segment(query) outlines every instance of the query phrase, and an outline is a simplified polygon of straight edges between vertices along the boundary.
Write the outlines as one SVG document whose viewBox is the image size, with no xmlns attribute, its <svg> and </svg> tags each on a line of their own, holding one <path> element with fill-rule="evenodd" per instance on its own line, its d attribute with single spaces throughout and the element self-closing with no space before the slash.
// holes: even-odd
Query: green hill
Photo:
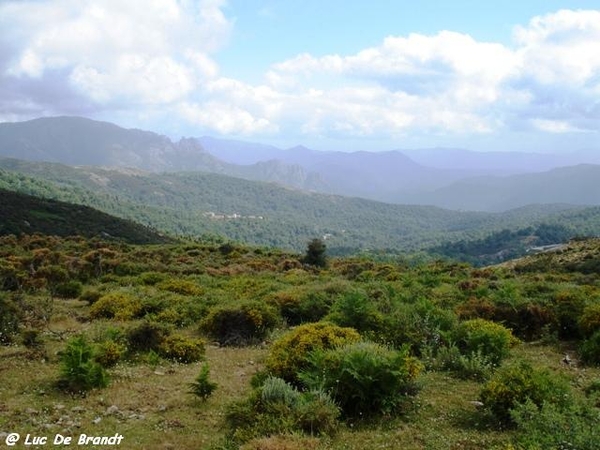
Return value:
<svg viewBox="0 0 600 450">
<path fill-rule="evenodd" d="M 132 220 L 173 235 L 194 236 L 217 236 L 246 243 L 299 250 L 304 249 L 307 241 L 315 237 L 323 238 L 332 254 L 341 254 L 369 250 L 415 251 L 448 241 L 479 239 L 506 228 L 513 230 L 544 222 L 560 213 L 565 221 L 571 215 L 586 210 L 566 205 L 531 206 L 504 213 L 460 212 L 427 206 L 393 205 L 362 199 L 303 192 L 269 183 L 249 181 L 222 175 L 196 172 L 155 174 L 138 171 L 66 166 L 59 164 L 26 162 L 12 159 L 0 159 L 0 187 L 33 195 L 86 205 L 116 216 Z M 597 212 L 583 221 L 589 234 L 600 234 L 600 221 Z"/>
<path fill-rule="evenodd" d="M 155 243 L 166 243 L 169 239 L 141 225 L 129 221 L 114 217 L 89 207 L 71 204 L 54 200 L 43 199 L 20 193 L 0 189 L 0 235 L 15 234 L 30 234 L 37 233 L 61 236 L 81 235 L 87 237 L 101 237 L 105 239 L 113 238 L 136 244 Z"/>
</svg>

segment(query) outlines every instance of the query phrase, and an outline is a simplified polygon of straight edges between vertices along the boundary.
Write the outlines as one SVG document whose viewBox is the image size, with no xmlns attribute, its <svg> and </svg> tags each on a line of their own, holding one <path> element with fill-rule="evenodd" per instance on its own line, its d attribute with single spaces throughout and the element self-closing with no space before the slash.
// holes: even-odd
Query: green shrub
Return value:
<svg viewBox="0 0 600 450">
<path fill-rule="evenodd" d="M 584 340 L 581 344 L 579 350 L 581 360 L 586 364 L 591 365 L 600 365 L 600 329 L 587 339 Z"/>
<path fill-rule="evenodd" d="M 93 347 L 86 340 L 83 336 L 77 336 L 68 342 L 66 348 L 60 355 L 60 375 L 59 386 L 75 392 L 84 391 L 94 388 L 105 387 L 108 385 L 108 376 L 106 371 L 99 363 L 94 360 Z"/>
<path fill-rule="evenodd" d="M 379 344 L 367 342 L 359 342 L 328 350 L 314 351 L 310 357 L 310 365 L 299 377 L 307 387 L 314 389 L 320 388 L 328 392 L 347 417 L 362 417 L 376 414 L 401 412 L 408 397 L 417 392 L 416 379 L 422 368 L 420 362 L 408 354 L 408 347 L 398 350 L 393 350 Z"/>
<path fill-rule="evenodd" d="M 272 331 L 278 322 L 278 316 L 274 308 L 262 302 L 246 302 L 237 305 L 213 307 L 209 311 L 207 316 L 201 321 L 200 329 L 222 345 L 246 345 L 264 339 L 270 331 Z"/>
<path fill-rule="evenodd" d="M 501 325 L 494 322 L 483 319 L 473 319 L 460 323 L 453 335 L 457 345 L 463 354 L 467 355 L 478 354 L 487 359 L 496 366 L 500 364 L 504 358 L 508 356 L 510 349 L 517 341 L 510 330 Z"/>
<path fill-rule="evenodd" d="M 41 347 L 43 344 L 43 340 L 40 331 L 36 329 L 26 329 L 21 332 L 21 340 L 23 344 L 26 348 L 33 349 Z"/>
<path fill-rule="evenodd" d="M 189 363 L 201 360 L 204 356 L 205 348 L 205 344 L 203 340 L 197 339 L 191 339 L 181 335 L 175 334 L 166 337 L 160 344 L 158 348 L 159 354 L 165 358 L 173 360 L 182 363 Z"/>
<path fill-rule="evenodd" d="M 126 352 L 126 347 L 122 344 L 118 342 L 111 340 L 107 340 L 97 345 L 94 360 L 104 367 L 111 367 L 115 365 L 122 359 Z"/>
<path fill-rule="evenodd" d="M 586 405 L 577 405 L 566 408 L 561 408 L 551 403 L 545 403 L 540 407 L 529 400 L 518 406 L 513 410 L 511 416 L 519 431 L 517 441 L 518 448 L 543 450 L 550 449 L 564 450 L 568 449 L 585 450 L 598 450 L 600 439 L 600 429 L 598 425 L 599 418 L 598 411 Z"/>
<path fill-rule="evenodd" d="M 138 278 L 143 284 L 148 285 L 154 285 L 163 281 L 167 278 L 167 274 L 159 272 L 145 272 L 140 274 Z"/>
<path fill-rule="evenodd" d="M 130 320 L 140 316 L 142 309 L 142 303 L 139 298 L 124 292 L 113 292 L 103 296 L 94 303 L 92 305 L 90 309 L 90 317 L 95 318 L 105 318 L 121 320 Z"/>
<path fill-rule="evenodd" d="M 299 326 L 290 331 L 277 340 L 272 346 L 266 364 L 266 368 L 268 372 L 289 382 L 298 383 L 298 373 L 307 367 L 309 354 L 314 351 L 334 348 L 345 344 L 360 341 L 360 336 L 357 331 L 351 328 L 344 328 L 325 322 L 319 322 Z"/>
<path fill-rule="evenodd" d="M 332 434 L 337 427 L 340 410 L 326 393 L 319 391 L 300 392 L 294 387 L 283 380 L 275 377 L 269 377 L 264 380 L 263 385 L 253 390 L 248 398 L 228 405 L 226 413 L 226 422 L 230 430 L 231 437 L 238 442 L 244 442 L 257 437 L 279 434 L 304 433 L 314 435 Z"/>
<path fill-rule="evenodd" d="M 469 379 L 481 381 L 489 378 L 494 370 L 494 366 L 487 357 L 483 356 L 480 351 L 466 355 L 462 354 L 456 345 L 444 346 L 439 348 L 436 355 L 432 358 L 431 369 L 438 370 L 449 371 L 456 377 L 462 379 Z"/>
<path fill-rule="evenodd" d="M 528 401 L 540 408 L 545 402 L 555 404 L 559 407 L 567 406 L 571 399 L 569 386 L 565 381 L 557 377 L 547 370 L 535 369 L 524 361 L 501 369 L 486 383 L 480 393 L 479 397 L 484 406 L 498 422 L 502 426 L 514 424 L 511 412 L 520 405 Z"/>
<path fill-rule="evenodd" d="M 89 305 L 93 305 L 96 302 L 101 298 L 103 294 L 97 290 L 95 289 L 88 289 L 84 291 L 83 291 L 81 295 L 80 296 L 80 300 L 86 301 Z"/>
<path fill-rule="evenodd" d="M 139 352 L 158 351 L 159 347 L 170 333 L 170 329 L 167 325 L 149 321 L 143 321 L 128 330 L 126 334 L 127 346 L 131 352 Z"/>
<path fill-rule="evenodd" d="M 18 332 L 23 313 L 22 309 L 18 307 L 14 299 L 5 294 L 0 293 L 0 344 L 8 344 L 12 343 L 14 337 Z"/>
<path fill-rule="evenodd" d="M 218 387 L 217 383 L 214 382 L 209 379 L 210 373 L 210 369 L 208 363 L 202 364 L 202 366 L 199 374 L 193 383 L 190 383 L 190 393 L 194 395 L 203 401 L 206 401 Z"/>
<path fill-rule="evenodd" d="M 325 319 L 342 327 L 351 327 L 362 333 L 365 332 L 376 332 L 380 330 L 384 322 L 383 316 L 378 310 L 373 300 L 367 297 L 363 292 L 353 291 L 345 294 L 338 298 L 333 305 L 329 314 Z"/>
<path fill-rule="evenodd" d="M 189 296 L 196 296 L 202 294 L 202 290 L 200 286 L 193 282 L 188 280 L 182 279 L 168 279 L 157 284 L 157 287 L 162 290 Z"/>
<path fill-rule="evenodd" d="M 279 307 L 281 315 L 289 325 L 298 325 L 302 323 L 320 321 L 329 311 L 333 302 L 332 296 L 323 291 L 312 291 L 290 290 L 288 291 L 281 291 L 273 294 L 271 301 Z"/>
<path fill-rule="evenodd" d="M 600 303 L 595 303 L 584 308 L 584 309 L 578 321 L 580 330 L 582 335 L 588 337 L 594 334 L 595 332 L 600 330 Z"/>
<path fill-rule="evenodd" d="M 54 295 L 61 298 L 71 299 L 79 297 L 82 293 L 83 287 L 82 283 L 76 280 L 70 280 L 56 285 L 53 290 Z"/>
<path fill-rule="evenodd" d="M 457 321 L 456 316 L 452 311 L 443 309 L 426 300 L 410 304 L 403 303 L 394 308 L 391 312 L 384 316 L 385 323 L 376 337 L 382 342 L 399 348 L 407 344 L 411 346 L 411 351 L 418 356 L 429 350 L 438 348 L 448 342 L 448 335 L 454 330 Z"/>
</svg>

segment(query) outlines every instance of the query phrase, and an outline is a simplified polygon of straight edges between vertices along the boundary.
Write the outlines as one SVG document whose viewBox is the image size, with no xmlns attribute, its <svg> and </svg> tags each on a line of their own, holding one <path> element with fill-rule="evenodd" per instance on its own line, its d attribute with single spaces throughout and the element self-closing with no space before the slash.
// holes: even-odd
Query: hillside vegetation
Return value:
<svg viewBox="0 0 600 450">
<path fill-rule="evenodd" d="M 111 238 L 137 244 L 156 243 L 164 243 L 169 240 L 160 234 L 134 222 L 117 218 L 88 207 L 48 199 L 44 199 L 6 190 L 0 188 L 0 235 L 16 234 L 14 235 L 39 233 L 47 235 L 97 237 Z"/>
<path fill-rule="evenodd" d="M 308 240 L 316 236 L 325 239 L 332 254 L 350 254 L 368 250 L 394 253 L 421 250 L 448 241 L 480 239 L 494 232 L 506 229 L 514 230 L 544 223 L 570 226 L 573 219 L 573 235 L 600 235 L 600 210 L 566 205 L 533 206 L 498 214 L 450 211 L 426 206 L 393 205 L 361 199 L 302 192 L 267 183 L 255 182 L 209 173 L 176 173 L 154 174 L 137 171 L 65 166 L 58 164 L 26 162 L 12 159 L 0 159 L 0 187 L 24 193 L 93 207 L 110 214 L 135 221 L 172 235 L 214 237 L 257 245 L 272 246 L 300 251 Z"/>
<path fill-rule="evenodd" d="M 376 448 L 429 449 L 598 449 L 600 406 L 600 240 L 575 240 L 556 252 L 531 256 L 505 265 L 482 269 L 440 261 L 412 266 L 399 262 L 380 263 L 368 258 L 327 258 L 324 268 L 306 263 L 312 258 L 279 250 L 228 244 L 179 242 L 157 245 L 138 245 L 94 239 L 26 235 L 0 237 L 0 370 L 2 374 L 0 431 L 39 435 L 59 433 L 66 436 L 123 434 L 123 448 L 142 449 L 192 448 L 223 449 L 357 449 Z"/>
</svg>

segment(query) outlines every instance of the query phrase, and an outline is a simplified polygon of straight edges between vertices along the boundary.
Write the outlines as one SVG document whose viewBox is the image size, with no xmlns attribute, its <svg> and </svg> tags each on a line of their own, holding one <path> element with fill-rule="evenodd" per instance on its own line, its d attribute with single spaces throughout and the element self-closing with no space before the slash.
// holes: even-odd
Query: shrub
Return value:
<svg viewBox="0 0 600 450">
<path fill-rule="evenodd" d="M 551 403 L 544 403 L 540 408 L 531 401 L 527 401 L 513 410 L 511 416 L 519 431 L 517 442 L 519 448 L 532 449 L 558 449 L 597 450 L 600 439 L 600 431 L 598 427 L 598 412 L 584 405 L 577 405 L 566 408 L 560 408 Z"/>
<path fill-rule="evenodd" d="M 129 350 L 133 352 L 146 352 L 152 350 L 156 352 L 166 337 L 170 335 L 170 330 L 168 326 L 156 322 L 144 321 L 139 324 L 129 329 L 126 336 Z"/>
<path fill-rule="evenodd" d="M 14 337 L 18 332 L 23 312 L 17 305 L 15 301 L 7 295 L 0 293 L 0 344 L 10 344 L 13 340 Z"/>
<path fill-rule="evenodd" d="M 97 345 L 95 357 L 94 360 L 104 367 L 111 367 L 115 365 L 122 359 L 126 352 L 126 348 L 123 344 L 116 342 L 112 340 L 107 340 Z"/>
<path fill-rule="evenodd" d="M 163 281 L 167 278 L 167 275 L 163 273 L 159 272 L 145 272 L 141 274 L 140 274 L 138 278 L 143 284 L 148 285 L 154 285 Z"/>
<path fill-rule="evenodd" d="M 202 359 L 205 351 L 204 341 L 199 339 L 191 339 L 180 335 L 174 334 L 166 337 L 160 344 L 158 348 L 159 354 L 165 358 L 173 360 L 182 363 L 191 363 Z"/>
<path fill-rule="evenodd" d="M 21 332 L 21 340 L 23 344 L 26 348 L 33 349 L 41 347 L 43 345 L 43 341 L 39 330 L 35 329 L 26 329 Z"/>
<path fill-rule="evenodd" d="M 378 310 L 374 302 L 363 293 L 355 291 L 347 293 L 336 300 L 331 309 L 331 313 L 327 316 L 327 320 L 340 326 L 353 328 L 360 332 L 377 331 L 383 326 L 383 316 Z"/>
<path fill-rule="evenodd" d="M 600 329 L 587 339 L 582 342 L 579 349 L 580 357 L 583 362 L 590 365 L 600 365 Z"/>
<path fill-rule="evenodd" d="M 309 367 L 299 377 L 310 388 L 321 388 L 331 395 L 347 417 L 357 417 L 383 413 L 399 413 L 408 396 L 416 394 L 416 378 L 422 368 L 419 362 L 408 354 L 408 347 L 398 350 L 393 350 L 379 344 L 367 342 L 357 342 L 336 349 L 316 351 L 311 354 Z"/>
<path fill-rule="evenodd" d="M 600 303 L 596 303 L 585 307 L 578 321 L 582 336 L 590 336 L 596 332 L 600 330 Z"/>
<path fill-rule="evenodd" d="M 289 382 L 298 383 L 298 373 L 307 367 L 309 354 L 314 351 L 334 348 L 345 344 L 360 341 L 360 336 L 357 331 L 351 328 L 344 328 L 328 323 L 320 322 L 299 326 L 284 335 L 273 344 L 270 354 L 266 362 L 266 369 L 273 375 L 284 379 Z"/>
<path fill-rule="evenodd" d="M 222 345 L 244 345 L 261 340 L 275 327 L 278 322 L 278 316 L 274 308 L 262 302 L 247 302 L 236 305 L 228 306 L 219 306 L 210 309 L 208 315 L 201 321 L 200 329 L 208 334 L 212 338 L 216 340 Z"/>
<path fill-rule="evenodd" d="M 99 387 L 106 387 L 108 384 L 108 376 L 105 370 L 99 363 L 94 360 L 93 348 L 82 335 L 70 340 L 67 344 L 66 348 L 60 355 L 61 366 L 60 370 L 61 376 L 59 381 L 59 385 L 71 391 L 83 391 Z"/>
<path fill-rule="evenodd" d="M 420 301 L 413 304 L 400 304 L 391 313 L 384 316 L 385 323 L 377 337 L 385 343 L 399 348 L 407 344 L 411 346 L 411 350 L 417 355 L 421 355 L 431 349 L 437 348 L 447 342 L 448 336 L 456 326 L 456 315 L 451 311 L 442 309 L 427 301 Z"/>
<path fill-rule="evenodd" d="M 510 330 L 501 325 L 494 322 L 483 319 L 472 319 L 459 324 L 454 334 L 454 338 L 457 345 L 463 354 L 470 355 L 478 353 L 489 360 L 493 365 L 499 365 L 504 358 L 509 354 L 510 347 L 517 342 Z"/>
<path fill-rule="evenodd" d="M 281 291 L 274 294 L 271 301 L 279 307 L 282 317 L 286 320 L 289 325 L 297 325 L 307 322 L 316 322 L 323 318 L 329 311 L 333 302 L 332 296 L 326 292 L 318 291 L 311 291 L 305 292 L 297 290 L 295 291 Z"/>
<path fill-rule="evenodd" d="M 226 416 L 226 421 L 231 431 L 231 435 L 237 442 L 243 442 L 254 438 L 276 434 L 293 433 L 301 432 L 313 435 L 331 434 L 335 431 L 340 410 L 326 393 L 319 391 L 299 392 L 296 388 L 279 378 L 269 377 L 264 380 L 263 385 L 253 390 L 248 398 L 228 405 Z"/>
<path fill-rule="evenodd" d="M 190 383 L 190 393 L 194 395 L 203 401 L 206 401 L 218 387 L 217 383 L 214 382 L 209 379 L 210 372 L 209 365 L 206 363 L 202 365 L 202 366 L 199 374 L 193 383 Z"/>
<path fill-rule="evenodd" d="M 142 304 L 140 299 L 124 292 L 113 292 L 103 296 L 92 305 L 90 309 L 90 316 L 93 318 L 112 318 L 120 320 L 130 320 L 136 317 L 138 317 L 142 310 Z"/>
<path fill-rule="evenodd" d="M 93 305 L 96 302 L 102 297 L 102 293 L 95 289 L 90 289 L 83 291 L 81 295 L 80 294 L 80 299 L 87 302 L 89 305 Z"/>
<path fill-rule="evenodd" d="M 525 362 L 521 362 L 500 369 L 491 380 L 486 383 L 480 393 L 479 397 L 484 406 L 498 421 L 501 426 L 514 424 L 511 412 L 520 405 L 528 401 L 540 408 L 545 403 L 551 403 L 561 407 L 568 405 L 570 401 L 570 392 L 568 384 L 555 376 L 547 370 L 535 369 Z"/>
<path fill-rule="evenodd" d="M 447 347 L 440 347 L 431 364 L 431 369 L 448 371 L 458 378 L 463 379 L 470 379 L 480 381 L 484 380 L 490 377 L 494 369 L 493 364 L 479 351 L 465 355 L 462 354 L 456 345 L 451 345 Z"/>
<path fill-rule="evenodd" d="M 71 280 L 66 282 L 60 283 L 55 286 L 53 290 L 54 295 L 58 297 L 63 298 L 71 299 L 79 297 L 82 293 L 83 287 L 82 283 L 76 280 Z"/>
<path fill-rule="evenodd" d="M 159 289 L 188 296 L 199 295 L 202 293 L 202 289 L 196 284 L 188 280 L 182 279 L 169 279 L 156 284 Z"/>
</svg>

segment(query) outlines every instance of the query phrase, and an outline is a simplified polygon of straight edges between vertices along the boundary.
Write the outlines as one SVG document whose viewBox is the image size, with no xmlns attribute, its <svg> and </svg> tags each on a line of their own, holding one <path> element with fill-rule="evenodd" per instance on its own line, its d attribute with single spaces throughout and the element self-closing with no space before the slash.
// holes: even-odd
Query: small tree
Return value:
<svg viewBox="0 0 600 450">
<path fill-rule="evenodd" d="M 325 267 L 327 264 L 325 252 L 326 252 L 326 244 L 321 240 L 317 238 L 311 240 L 308 244 L 307 248 L 306 253 L 303 259 L 303 262 L 310 265 L 318 267 Z"/>
</svg>

